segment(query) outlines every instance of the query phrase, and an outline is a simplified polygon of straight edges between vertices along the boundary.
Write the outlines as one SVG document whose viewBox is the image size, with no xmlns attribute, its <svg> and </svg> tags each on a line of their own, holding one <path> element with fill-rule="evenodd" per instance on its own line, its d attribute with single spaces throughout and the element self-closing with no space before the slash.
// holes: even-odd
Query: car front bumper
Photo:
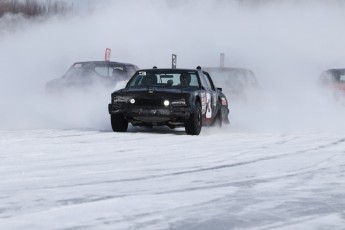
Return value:
<svg viewBox="0 0 345 230">
<path fill-rule="evenodd" d="M 153 122 L 153 123 L 170 121 L 178 119 L 187 119 L 190 117 L 191 111 L 189 107 L 176 106 L 169 106 L 164 108 L 160 107 L 144 106 L 146 107 L 140 106 L 129 105 L 125 106 L 121 106 L 114 104 L 109 104 L 108 106 L 109 114 L 123 114 L 127 119 L 131 120 L 131 119 L 144 122 Z"/>
</svg>

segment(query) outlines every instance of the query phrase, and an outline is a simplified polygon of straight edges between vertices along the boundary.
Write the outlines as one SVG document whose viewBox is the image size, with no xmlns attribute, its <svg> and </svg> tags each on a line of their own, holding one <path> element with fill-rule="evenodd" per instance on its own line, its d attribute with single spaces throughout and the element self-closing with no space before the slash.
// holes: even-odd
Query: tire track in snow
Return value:
<svg viewBox="0 0 345 230">
<path fill-rule="evenodd" d="M 172 177 L 191 174 L 197 173 L 201 173 L 209 171 L 214 171 L 243 166 L 258 163 L 264 161 L 274 160 L 285 157 L 300 154 L 312 152 L 341 144 L 345 142 L 345 138 L 341 138 L 328 144 L 325 144 L 303 150 L 298 150 L 300 151 L 286 153 L 278 155 L 256 158 L 258 159 L 249 160 L 237 163 L 223 164 L 210 167 L 199 168 L 191 170 L 187 170 L 169 173 L 162 173 L 164 174 L 146 176 L 130 178 L 115 180 L 109 180 L 99 181 L 84 183 L 78 183 L 71 185 L 50 186 L 39 188 L 42 189 L 46 189 L 67 188 L 72 187 L 87 186 L 101 184 L 107 184 L 128 182 L 145 181 L 145 180 L 160 179 L 166 177 Z M 323 161 L 304 168 L 305 169 L 312 169 L 319 165 L 323 164 L 324 162 L 334 158 L 339 154 L 330 157 Z M 294 171 L 286 175 L 286 177 L 299 175 L 298 172 L 302 171 L 301 174 L 304 174 L 302 169 L 298 169 L 295 174 Z M 285 176 L 280 176 L 276 178 L 279 179 Z M 267 179 L 260 180 L 257 181 L 267 181 Z M 276 143 L 281 143 L 280 141 Z"/>
</svg>

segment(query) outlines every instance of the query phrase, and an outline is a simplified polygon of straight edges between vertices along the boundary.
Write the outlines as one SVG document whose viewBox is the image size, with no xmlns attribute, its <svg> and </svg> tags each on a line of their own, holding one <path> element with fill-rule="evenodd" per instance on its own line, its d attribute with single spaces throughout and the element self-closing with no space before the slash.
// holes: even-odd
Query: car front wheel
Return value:
<svg viewBox="0 0 345 230">
<path fill-rule="evenodd" d="M 185 129 L 187 134 L 190 135 L 199 135 L 201 131 L 202 123 L 202 121 L 201 106 L 199 102 L 196 102 L 195 107 L 196 105 L 196 109 L 194 113 L 190 115 L 189 119 L 185 121 Z"/>
<path fill-rule="evenodd" d="M 123 114 L 111 114 L 111 122 L 112 130 L 115 132 L 126 132 L 128 127 L 128 121 L 124 118 Z"/>
</svg>

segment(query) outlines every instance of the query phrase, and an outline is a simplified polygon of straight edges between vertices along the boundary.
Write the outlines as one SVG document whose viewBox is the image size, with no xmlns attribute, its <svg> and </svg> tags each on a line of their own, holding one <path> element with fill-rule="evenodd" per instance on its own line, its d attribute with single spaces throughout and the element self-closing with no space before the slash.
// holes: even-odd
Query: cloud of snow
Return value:
<svg viewBox="0 0 345 230">
<path fill-rule="evenodd" d="M 231 118 L 232 125 L 226 131 L 239 131 L 246 130 L 283 132 L 288 131 L 326 132 L 341 131 L 345 108 L 330 96 L 319 89 L 317 83 L 320 74 L 324 69 L 345 67 L 345 33 L 342 29 L 345 6 L 339 1 L 284 1 L 258 4 L 253 1 L 161 1 L 157 0 L 141 1 L 88 1 L 81 11 L 75 10 L 74 15 L 63 18 L 54 18 L 41 22 L 22 22 L 17 30 L 3 28 L 0 32 L 0 55 L 1 59 L 0 90 L 1 113 L 0 118 L 0 129 L 45 128 L 79 128 L 103 130 L 110 130 L 107 105 L 110 100 L 110 92 L 96 90 L 91 93 L 70 93 L 53 100 L 45 95 L 44 86 L 47 81 L 62 76 L 72 63 L 77 61 L 102 60 L 105 48 L 112 48 L 112 60 L 133 63 L 143 68 L 150 68 L 155 65 L 159 67 L 170 67 L 170 58 L 172 53 L 178 54 L 177 67 L 192 68 L 199 66 L 218 66 L 220 52 L 226 53 L 225 66 L 252 68 L 262 88 L 245 103 L 230 102 Z M 0 25 L 5 25 L 2 17 Z"/>
</svg>

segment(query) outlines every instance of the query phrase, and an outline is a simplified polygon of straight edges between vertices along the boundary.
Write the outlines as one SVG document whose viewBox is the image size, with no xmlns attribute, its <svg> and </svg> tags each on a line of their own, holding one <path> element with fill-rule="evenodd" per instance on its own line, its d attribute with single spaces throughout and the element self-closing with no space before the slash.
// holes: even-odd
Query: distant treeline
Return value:
<svg viewBox="0 0 345 230">
<path fill-rule="evenodd" d="M 66 13 L 72 9 L 72 6 L 60 1 L 54 1 L 48 0 L 45 2 L 34 0 L 0 0 L 0 18 L 6 14 L 20 14 L 28 18 L 41 16 L 52 15 L 62 14 Z"/>
</svg>

